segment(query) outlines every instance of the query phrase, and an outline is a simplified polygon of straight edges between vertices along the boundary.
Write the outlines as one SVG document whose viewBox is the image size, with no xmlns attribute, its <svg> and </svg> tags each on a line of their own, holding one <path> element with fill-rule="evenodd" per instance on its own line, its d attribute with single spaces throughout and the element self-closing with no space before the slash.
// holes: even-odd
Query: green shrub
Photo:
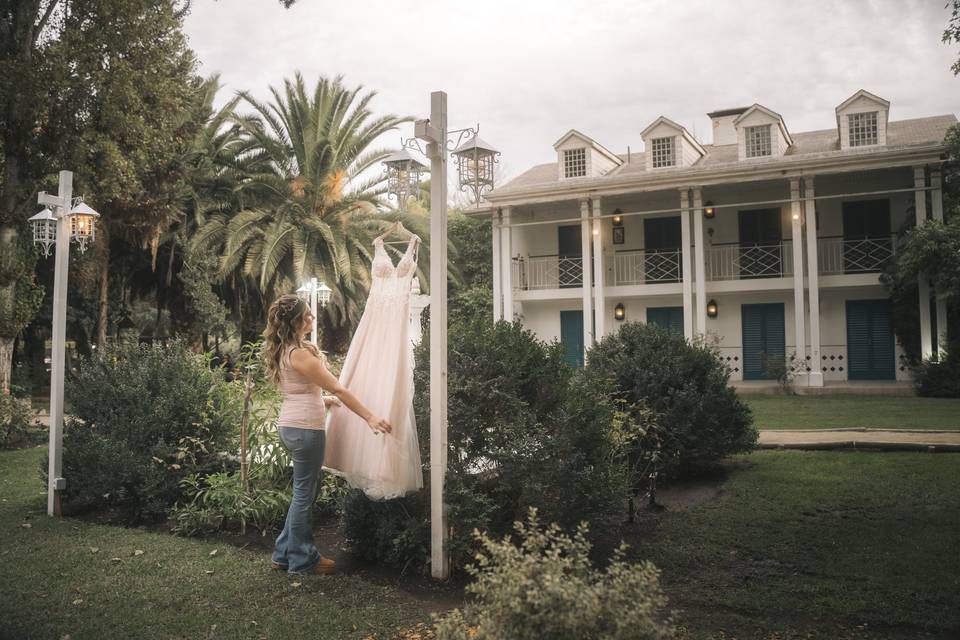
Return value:
<svg viewBox="0 0 960 640">
<path fill-rule="evenodd" d="M 735 391 L 728 383 L 729 370 L 721 361 L 715 348 L 700 342 L 690 343 L 682 337 L 649 324 L 632 322 L 623 324 L 618 332 L 605 337 L 589 351 L 587 369 L 596 371 L 598 375 L 609 375 L 629 407 L 636 411 L 649 409 L 656 417 L 661 439 L 661 470 L 668 475 L 677 475 L 693 465 L 711 461 L 730 454 L 748 451 L 754 447 L 758 436 L 748 407 L 738 399 Z M 637 416 L 638 423 L 645 418 Z"/>
<path fill-rule="evenodd" d="M 586 523 L 580 525 L 572 536 L 566 534 L 555 524 L 545 528 L 540 527 L 535 510 L 531 510 L 527 523 L 516 522 L 517 546 L 506 537 L 500 541 L 475 531 L 483 550 L 476 555 L 476 564 L 467 568 L 476 580 L 466 588 L 475 598 L 464 610 L 455 610 L 437 623 L 438 640 L 559 640 L 588 638 L 600 640 L 656 640 L 674 637 L 671 616 L 664 611 L 666 601 L 659 584 L 659 571 L 650 563 L 632 564 L 625 561 L 625 545 L 618 549 L 604 572 L 594 568 L 589 558 L 590 548 Z"/>
<path fill-rule="evenodd" d="M 563 362 L 563 350 L 558 344 L 544 345 L 520 325 L 479 320 L 451 325 L 449 336 L 448 466 L 444 491 L 452 534 L 448 546 L 454 566 L 471 556 L 477 542 L 469 533 L 475 529 L 503 534 L 533 505 L 546 517 L 566 525 L 603 518 L 620 507 L 627 492 L 625 468 L 618 453 L 614 424 L 615 408 L 607 381 L 586 371 L 577 373 Z M 426 569 L 429 558 L 429 470 L 424 471 L 426 488 L 418 494 L 386 502 L 370 502 L 359 492 L 351 493 L 344 502 L 342 523 L 345 534 L 358 554 L 385 564 Z M 429 342 L 424 340 L 417 352 L 415 412 L 426 470 L 429 435 Z"/>
<path fill-rule="evenodd" d="M 39 430 L 32 427 L 33 413 L 29 399 L 23 399 L 9 395 L 0 395 L 0 448 L 13 447 L 30 443 L 36 440 L 35 434 Z"/>
<path fill-rule="evenodd" d="M 292 486 L 282 490 L 269 488 L 246 491 L 242 485 L 239 472 L 220 472 L 200 478 L 192 474 L 180 482 L 190 502 L 175 506 L 169 516 L 176 521 L 174 532 L 186 535 L 213 532 L 236 525 L 244 534 L 248 524 L 254 526 L 264 534 L 274 525 L 283 520 L 292 498 Z"/>
<path fill-rule="evenodd" d="M 955 398 L 960 397 L 960 340 L 953 340 L 949 346 L 945 357 L 937 361 L 925 360 L 911 367 L 917 395 L 928 397 Z"/>
<path fill-rule="evenodd" d="M 199 477 L 226 470 L 226 458 L 218 453 L 234 449 L 242 400 L 242 383 L 226 383 L 219 370 L 211 370 L 204 358 L 191 352 L 178 341 L 167 347 L 118 343 L 83 361 L 78 374 L 70 380 L 66 389 L 73 415 L 64 432 L 63 474 L 67 481 L 65 499 L 81 507 L 111 508 L 127 523 L 162 517 L 184 494 L 181 481 L 192 475 Z"/>
</svg>

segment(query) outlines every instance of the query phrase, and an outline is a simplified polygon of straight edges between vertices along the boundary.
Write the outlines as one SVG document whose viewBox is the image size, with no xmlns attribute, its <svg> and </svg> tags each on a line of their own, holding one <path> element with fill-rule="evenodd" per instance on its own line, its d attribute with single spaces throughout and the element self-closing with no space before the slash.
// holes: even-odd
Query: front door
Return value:
<svg viewBox="0 0 960 640">
<path fill-rule="evenodd" d="M 785 341 L 784 306 L 781 302 L 772 304 L 746 304 L 741 306 L 742 318 L 743 370 L 745 380 L 775 379 L 778 373 L 785 365 Z"/>
<path fill-rule="evenodd" d="M 572 288 L 581 287 L 583 283 L 582 242 L 582 230 L 581 225 L 566 225 L 558 227 L 558 284 L 560 288 Z"/>
<path fill-rule="evenodd" d="M 680 264 L 680 250 L 682 245 L 681 222 L 679 217 L 667 217 L 663 218 L 644 218 L 644 260 L 645 282 L 678 282 L 682 276 Z"/>
<path fill-rule="evenodd" d="M 849 380 L 895 380 L 895 352 L 889 300 L 851 300 L 846 302 L 847 328 L 847 364 Z"/>
<path fill-rule="evenodd" d="M 678 307 L 669 307 L 647 308 L 647 323 L 657 326 L 669 332 L 682 336 L 684 331 L 683 324 L 683 306 Z"/>
<path fill-rule="evenodd" d="M 761 209 L 759 210 L 746 210 L 738 212 L 739 239 L 740 249 L 739 255 L 740 277 L 746 278 L 780 277 L 782 273 L 782 247 L 780 209 Z"/>
<path fill-rule="evenodd" d="M 582 310 L 565 310 L 560 312 L 560 322 L 561 326 L 560 339 L 564 349 L 564 360 L 572 366 L 583 366 L 584 334 L 583 314 Z"/>
</svg>

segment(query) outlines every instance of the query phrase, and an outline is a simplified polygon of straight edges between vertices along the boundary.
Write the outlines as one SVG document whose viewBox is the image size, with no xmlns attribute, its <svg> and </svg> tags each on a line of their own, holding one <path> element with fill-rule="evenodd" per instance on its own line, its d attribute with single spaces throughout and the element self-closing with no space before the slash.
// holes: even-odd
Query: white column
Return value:
<svg viewBox="0 0 960 640">
<path fill-rule="evenodd" d="M 698 334 L 706 336 L 707 331 L 705 261 L 705 250 L 704 241 L 702 195 L 700 188 L 694 188 L 693 193 L 694 251 L 694 266 L 696 282 L 696 295 L 695 330 Z"/>
<path fill-rule="evenodd" d="M 795 336 L 795 363 L 802 367 L 801 372 L 795 376 L 801 385 L 805 385 L 807 381 L 805 369 L 805 342 L 806 338 L 805 321 L 803 257 L 802 214 L 800 196 L 800 184 L 798 178 L 790 178 L 791 214 L 791 234 L 793 261 Z"/>
<path fill-rule="evenodd" d="M 683 307 L 684 333 L 685 338 L 689 340 L 694 337 L 693 324 L 693 312 L 691 260 L 691 243 L 689 197 L 688 190 L 680 189 L 681 241 L 681 257 L 682 279 Z"/>
<path fill-rule="evenodd" d="M 498 209 L 494 209 L 492 213 L 492 235 L 493 289 L 492 295 L 493 303 L 493 320 L 496 322 L 503 319 L 502 280 L 503 278 L 502 272 L 501 243 L 501 234 L 500 213 Z"/>
<path fill-rule="evenodd" d="M 926 274 L 920 274 L 918 279 L 919 299 L 919 310 L 921 341 L 921 356 L 925 359 L 931 358 L 933 354 L 932 329 L 930 311 L 930 285 Z M 916 223 L 918 227 L 926 223 L 925 166 L 914 167 L 915 205 Z"/>
<path fill-rule="evenodd" d="M 818 264 L 818 242 L 817 238 L 814 181 L 813 177 L 806 177 L 804 181 L 806 239 L 807 243 L 807 268 L 809 311 L 809 326 L 810 338 L 809 349 L 810 361 L 809 386 L 814 387 L 823 387 L 823 377 L 821 367 L 821 345 L 820 326 Z"/>
<path fill-rule="evenodd" d="M 504 207 L 502 213 L 500 251 L 501 263 L 501 286 L 502 308 L 502 319 L 512 323 L 514 318 L 512 253 L 511 214 L 511 207 Z"/>
<path fill-rule="evenodd" d="M 447 96 L 444 91 L 431 92 L 431 115 L 429 123 L 434 131 L 433 139 L 428 145 L 428 155 L 431 160 L 431 202 L 430 301 L 431 313 L 430 336 L 430 437 L 431 527 L 431 573 L 434 578 L 445 579 L 449 576 L 450 567 L 446 541 L 448 537 L 447 516 L 444 501 L 445 474 L 447 466 L 448 353 L 447 300 L 448 241 L 447 232 Z"/>
<path fill-rule="evenodd" d="M 941 170 L 939 168 L 931 169 L 931 197 L 932 219 L 943 223 L 944 218 L 943 207 L 942 184 Z M 937 292 L 936 297 L 936 314 L 938 337 L 938 351 L 945 352 L 947 343 L 947 310 L 945 302 Z"/>
<path fill-rule="evenodd" d="M 62 476 L 62 446 L 64 407 L 65 337 L 70 233 L 70 224 L 67 216 L 72 205 L 72 172 L 62 170 L 59 175 L 59 188 L 58 195 L 60 207 L 54 211 L 57 216 L 57 234 L 56 239 L 53 308 L 51 366 L 51 391 L 48 470 L 48 515 L 52 516 L 58 514 L 56 494 L 66 488 L 66 483 Z"/>
<path fill-rule="evenodd" d="M 581 234 L 582 256 L 582 294 L 584 341 L 584 350 L 588 349 L 592 346 L 594 333 L 592 319 L 592 281 L 591 272 L 592 268 L 591 253 L 591 240 L 590 201 L 585 198 L 580 200 L 581 212 Z"/>
<path fill-rule="evenodd" d="M 595 298 L 595 338 L 598 342 L 605 335 L 606 315 L 605 295 L 604 262 L 602 235 L 602 205 L 600 196 L 593 199 L 593 227 L 594 231 L 593 240 L 593 274 Z"/>
</svg>

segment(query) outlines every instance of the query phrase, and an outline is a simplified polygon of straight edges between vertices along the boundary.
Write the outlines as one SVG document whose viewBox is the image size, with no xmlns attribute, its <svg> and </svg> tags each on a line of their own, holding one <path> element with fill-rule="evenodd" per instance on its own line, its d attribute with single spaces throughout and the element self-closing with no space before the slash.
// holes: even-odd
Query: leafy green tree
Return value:
<svg viewBox="0 0 960 640">
<path fill-rule="evenodd" d="M 960 43 L 960 0 L 950 0 L 947 7 L 952 9 L 950 18 L 942 36 L 942 41 L 947 44 L 954 43 Z M 951 67 L 955 75 L 960 75 L 960 57 Z"/>
</svg>

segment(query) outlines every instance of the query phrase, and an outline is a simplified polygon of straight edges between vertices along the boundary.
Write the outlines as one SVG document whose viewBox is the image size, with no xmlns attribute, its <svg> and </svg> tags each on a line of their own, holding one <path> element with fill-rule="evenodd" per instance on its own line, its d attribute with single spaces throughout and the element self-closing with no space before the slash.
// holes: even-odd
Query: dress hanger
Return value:
<svg viewBox="0 0 960 640">
<path fill-rule="evenodd" d="M 415 238 L 420 242 L 420 237 L 410 231 L 398 220 L 391 225 L 385 232 L 375 239 L 381 241 L 392 232 L 397 230 L 401 230 L 409 234 L 410 238 L 405 240 L 401 240 L 382 242 L 386 245 L 401 245 L 408 244 L 411 238 Z"/>
</svg>

